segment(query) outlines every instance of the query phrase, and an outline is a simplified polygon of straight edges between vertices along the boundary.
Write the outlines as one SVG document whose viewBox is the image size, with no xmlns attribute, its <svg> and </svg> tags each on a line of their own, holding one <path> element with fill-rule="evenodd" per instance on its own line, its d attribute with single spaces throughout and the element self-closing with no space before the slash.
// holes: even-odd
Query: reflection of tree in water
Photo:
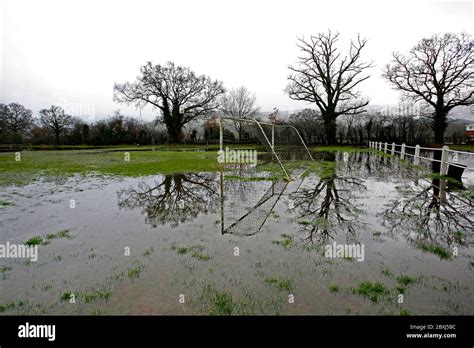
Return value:
<svg viewBox="0 0 474 348">
<path fill-rule="evenodd" d="M 181 223 L 194 219 L 201 213 L 206 213 L 213 209 L 219 201 L 218 181 L 215 174 L 174 174 L 172 175 L 166 175 L 161 182 L 156 181 L 153 185 L 143 182 L 118 192 L 118 204 L 120 208 L 135 209 L 140 209 L 146 216 L 146 222 L 153 225 L 154 227 L 160 224 L 170 223 L 172 227 L 176 227 Z"/>
<path fill-rule="evenodd" d="M 297 211 L 297 218 L 299 222 L 309 234 L 306 240 L 311 242 L 318 241 L 323 241 L 335 237 L 334 233 L 341 231 L 346 231 L 347 238 L 356 238 L 355 227 L 358 223 L 357 218 L 360 210 L 355 207 L 353 203 L 354 197 L 352 193 L 357 190 L 365 188 L 362 180 L 355 177 L 337 176 L 335 166 L 329 166 L 324 171 L 316 185 L 310 188 L 303 187 L 290 194 L 290 199 L 294 202 L 294 206 Z"/>
<path fill-rule="evenodd" d="M 472 202 L 465 198 L 461 197 L 454 192 L 444 191 L 446 183 L 439 179 L 433 179 L 430 185 L 425 186 L 415 185 L 408 185 L 399 189 L 402 196 L 393 201 L 389 209 L 385 210 L 382 216 L 385 224 L 389 226 L 392 232 L 402 233 L 410 241 L 418 244 L 424 242 L 450 245 L 454 244 L 464 245 L 468 244 L 474 230 L 474 207 Z"/>
</svg>

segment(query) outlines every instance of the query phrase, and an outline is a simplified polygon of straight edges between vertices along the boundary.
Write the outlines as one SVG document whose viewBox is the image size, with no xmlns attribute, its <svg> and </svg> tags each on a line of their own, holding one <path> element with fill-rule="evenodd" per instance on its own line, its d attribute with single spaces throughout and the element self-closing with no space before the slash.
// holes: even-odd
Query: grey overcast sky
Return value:
<svg viewBox="0 0 474 348">
<path fill-rule="evenodd" d="M 0 0 L 0 103 L 19 102 L 37 113 L 39 109 L 55 104 L 65 105 L 83 115 L 94 113 L 96 118 L 102 118 L 120 107 L 125 113 L 137 116 L 140 112 L 112 102 L 113 82 L 134 81 L 141 65 L 148 61 L 159 63 L 174 62 L 223 81 L 227 88 L 244 85 L 256 94 L 261 110 L 271 110 L 274 106 L 284 111 L 307 107 L 305 103 L 290 100 L 284 93 L 289 64 L 294 63 L 298 54 L 296 39 L 330 29 L 341 33 L 341 48 L 348 47 L 348 40 L 359 33 L 370 40 L 364 55 L 365 60 L 373 60 L 376 65 L 371 71 L 371 77 L 360 88 L 373 104 L 390 104 L 398 102 L 398 92 L 392 91 L 381 75 L 381 68 L 390 61 L 392 50 L 406 51 L 422 38 L 441 32 L 473 32 L 473 5 L 471 1 L 393 1 L 237 0 L 172 0 L 167 1 L 127 0 L 30 0 Z M 156 111 L 143 109 L 143 119 L 152 119 Z"/>
</svg>

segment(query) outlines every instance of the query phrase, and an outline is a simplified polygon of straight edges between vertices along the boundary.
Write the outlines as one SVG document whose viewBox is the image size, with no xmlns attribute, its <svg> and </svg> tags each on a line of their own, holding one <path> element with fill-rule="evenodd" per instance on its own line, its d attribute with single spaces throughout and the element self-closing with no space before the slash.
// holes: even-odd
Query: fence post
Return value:
<svg viewBox="0 0 474 348">
<path fill-rule="evenodd" d="M 395 153 L 395 143 L 394 142 L 392 144 L 391 153 L 392 157 Z"/>
<path fill-rule="evenodd" d="M 385 142 L 384 147 L 384 153 L 388 153 L 387 152 L 388 145 L 387 142 Z"/>
<path fill-rule="evenodd" d="M 378 145 L 378 150 L 381 151 L 382 151 L 382 142 L 379 142 Z"/>
<path fill-rule="evenodd" d="M 417 144 L 415 147 L 415 152 L 414 163 L 415 165 L 419 165 L 420 160 L 419 156 L 420 158 L 420 146 Z"/>
<path fill-rule="evenodd" d="M 443 176 L 447 175 L 448 163 L 449 146 L 443 146 L 442 151 L 441 161 L 440 170 L 440 175 L 444 175 Z"/>
<path fill-rule="evenodd" d="M 404 142 L 401 147 L 401 151 L 400 158 L 403 160 L 405 157 L 405 146 L 406 146 Z"/>
</svg>

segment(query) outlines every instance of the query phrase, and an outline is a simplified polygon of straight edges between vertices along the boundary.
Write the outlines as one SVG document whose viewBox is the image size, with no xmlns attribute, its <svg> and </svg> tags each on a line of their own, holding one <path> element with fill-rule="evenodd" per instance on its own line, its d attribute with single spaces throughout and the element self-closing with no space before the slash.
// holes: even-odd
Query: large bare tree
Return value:
<svg viewBox="0 0 474 348">
<path fill-rule="evenodd" d="M 60 134 L 69 126 L 73 123 L 73 119 L 71 115 L 66 114 L 64 110 L 59 106 L 52 105 L 49 109 L 44 109 L 40 110 L 40 121 L 43 126 L 53 131 L 55 139 L 55 145 L 59 145 Z"/>
<path fill-rule="evenodd" d="M 33 124 L 32 110 L 27 109 L 22 105 L 18 103 L 11 103 L 9 104 L 0 104 L 0 134 L 2 131 L 11 132 L 14 137 L 13 139 L 18 140 L 22 142 L 24 134 Z"/>
<path fill-rule="evenodd" d="M 398 90 L 402 91 L 405 96 L 416 102 L 422 102 L 432 107 L 432 126 L 436 143 L 440 144 L 444 143 L 444 133 L 447 127 L 447 120 L 449 112 L 457 106 L 467 106 L 473 104 L 473 82 L 474 74 L 473 70 L 474 56 L 473 49 L 474 43 L 470 35 L 463 33 L 458 35 L 450 33 L 441 35 L 437 34 L 422 40 L 405 55 L 394 51 L 392 63 L 387 65 L 383 76 Z"/>
<path fill-rule="evenodd" d="M 139 107 L 151 105 L 161 111 L 162 120 L 167 128 L 171 141 L 175 143 L 180 142 L 183 126 L 189 122 L 218 108 L 218 97 L 225 92 L 222 82 L 203 75 L 197 76 L 190 68 L 178 66 L 171 62 L 164 66 L 160 65 L 154 65 L 150 62 L 140 68 L 141 74 L 137 77 L 137 81 L 133 83 L 127 82 L 122 84 L 116 83 L 114 87 L 114 100 L 122 103 L 133 104 Z"/>
<path fill-rule="evenodd" d="M 229 116 L 236 118 L 244 118 L 256 116 L 260 110 L 256 104 L 256 98 L 254 94 L 249 91 L 246 87 L 242 86 L 238 88 L 231 89 L 224 95 L 222 103 L 221 109 L 224 115 Z M 238 134 L 240 140 L 242 137 L 242 123 L 235 120 L 234 126 Z"/>
<path fill-rule="evenodd" d="M 364 107 L 368 105 L 368 100 L 362 98 L 357 88 L 359 84 L 370 77 L 364 73 L 373 64 L 362 61 L 361 53 L 368 41 L 359 36 L 350 42 L 349 53 L 342 57 L 337 45 L 339 38 L 339 33 L 329 33 L 320 33 L 315 36 L 311 36 L 309 40 L 299 39 L 298 46 L 301 51 L 297 65 L 288 67 L 292 72 L 288 78 L 289 82 L 286 91 L 291 99 L 315 103 L 321 112 L 324 122 L 327 144 L 336 144 L 336 120 L 339 115 L 350 114 L 360 114 L 366 111 Z"/>
</svg>

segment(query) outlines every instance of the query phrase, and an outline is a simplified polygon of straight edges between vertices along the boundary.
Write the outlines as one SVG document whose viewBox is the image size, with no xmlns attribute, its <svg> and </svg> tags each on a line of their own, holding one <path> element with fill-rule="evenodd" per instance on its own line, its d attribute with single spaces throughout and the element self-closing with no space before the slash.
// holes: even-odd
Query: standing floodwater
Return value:
<svg viewBox="0 0 474 348">
<path fill-rule="evenodd" d="M 57 182 L 45 179 L 22 187 L 6 186 L 0 195 L 2 201 L 14 203 L 0 207 L 0 244 L 37 242 L 39 254 L 36 262 L 23 258 L 2 259 L 0 279 L 0 310 L 6 314 L 341 314 L 474 314 L 474 301 L 470 292 L 474 285 L 473 234 L 474 209 L 469 191 L 443 183 L 428 171 L 420 172 L 394 158 L 363 152 L 320 155 L 318 169 L 304 168 L 295 172 L 292 182 L 273 180 L 265 172 L 254 176 L 238 171 L 159 175 L 130 178 L 72 178 Z M 78 203 L 73 209 L 62 203 L 71 199 Z M 329 248 L 335 252 L 327 256 Z"/>
</svg>

